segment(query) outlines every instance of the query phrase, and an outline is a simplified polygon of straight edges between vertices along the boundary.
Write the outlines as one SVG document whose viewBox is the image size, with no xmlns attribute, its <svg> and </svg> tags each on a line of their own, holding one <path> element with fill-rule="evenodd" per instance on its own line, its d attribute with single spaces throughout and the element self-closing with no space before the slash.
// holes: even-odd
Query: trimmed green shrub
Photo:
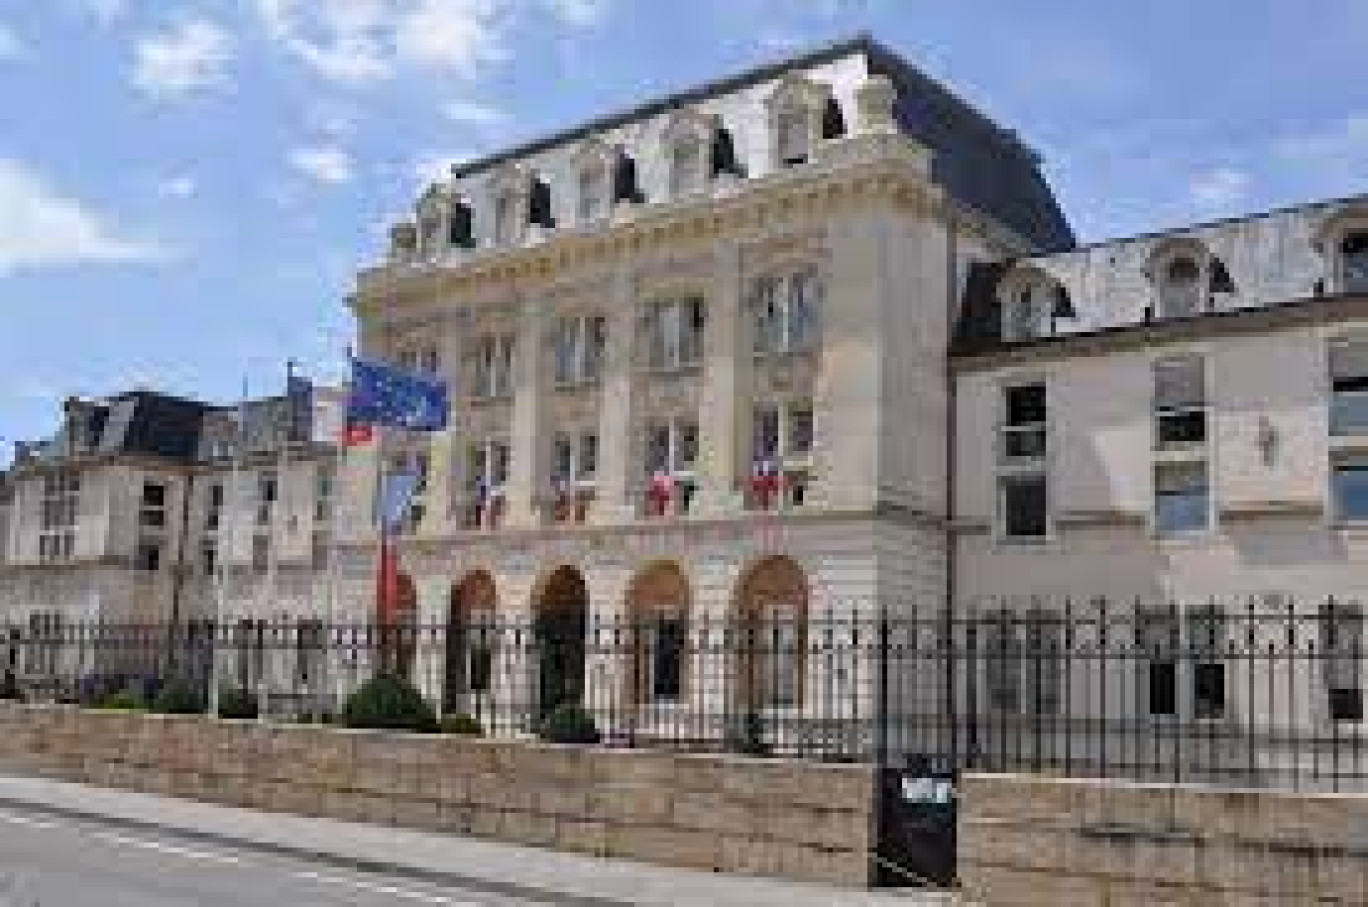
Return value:
<svg viewBox="0 0 1368 907">
<path fill-rule="evenodd" d="M 569 744 L 596 744 L 600 742 L 601 735 L 592 716 L 579 704 L 564 702 L 544 717 L 537 728 L 537 736 L 547 742 Z"/>
<path fill-rule="evenodd" d="M 206 707 L 205 699 L 200 689 L 185 678 L 173 677 L 159 690 L 150 707 L 152 711 L 165 714 L 178 714 L 185 715 L 202 714 Z"/>
<path fill-rule="evenodd" d="M 731 751 L 741 755 L 760 757 L 772 755 L 772 747 L 765 741 L 763 723 L 759 715 L 752 713 L 746 713 L 739 724 L 731 729 L 726 747 Z"/>
<path fill-rule="evenodd" d="M 104 694 L 95 699 L 90 707 L 103 710 L 130 711 L 142 711 L 146 710 L 146 704 L 140 695 L 129 687 L 117 691 Z"/>
<path fill-rule="evenodd" d="M 405 678 L 389 673 L 378 673 L 362 684 L 346 701 L 342 714 L 342 722 L 345 727 L 394 730 L 429 733 L 438 730 L 438 723 L 433 709 L 417 688 Z"/>
<path fill-rule="evenodd" d="M 228 719 L 240 719 L 255 720 L 259 714 L 257 698 L 250 690 L 240 687 L 224 687 L 220 689 L 218 701 L 218 717 Z"/>
<path fill-rule="evenodd" d="M 439 721 L 439 732 L 443 734 L 477 737 L 484 737 L 484 729 L 482 724 L 473 716 L 463 713 L 445 714 Z"/>
</svg>

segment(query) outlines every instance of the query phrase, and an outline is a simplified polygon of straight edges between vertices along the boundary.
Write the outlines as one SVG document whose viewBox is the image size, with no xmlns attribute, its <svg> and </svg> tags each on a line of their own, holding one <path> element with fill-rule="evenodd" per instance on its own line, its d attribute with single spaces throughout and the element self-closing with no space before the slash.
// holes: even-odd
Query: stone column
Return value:
<svg viewBox="0 0 1368 907">
<path fill-rule="evenodd" d="M 716 244 L 713 292 L 709 299 L 705 327 L 704 371 L 700 394 L 700 505 L 702 513 L 723 513 L 736 510 L 739 505 L 737 482 L 737 448 L 738 428 L 742 415 L 737 397 L 741 300 L 744 292 L 740 248 L 735 242 L 723 240 Z"/>
<path fill-rule="evenodd" d="M 629 497 L 632 460 L 632 349 L 636 326 L 636 311 L 631 270 L 625 262 L 620 264 L 614 275 L 610 306 L 599 416 L 600 456 L 598 467 L 597 498 L 593 511 L 593 522 L 601 524 L 613 524 L 629 521 L 632 516 L 632 502 Z"/>
<path fill-rule="evenodd" d="M 539 517 L 536 507 L 543 456 L 541 430 L 544 391 L 542 377 L 543 350 L 546 336 L 544 310 L 539 302 L 523 299 L 521 303 L 514 369 L 515 392 L 511 431 L 511 462 L 507 496 L 507 524 L 511 527 L 529 527 L 537 525 Z"/>
</svg>

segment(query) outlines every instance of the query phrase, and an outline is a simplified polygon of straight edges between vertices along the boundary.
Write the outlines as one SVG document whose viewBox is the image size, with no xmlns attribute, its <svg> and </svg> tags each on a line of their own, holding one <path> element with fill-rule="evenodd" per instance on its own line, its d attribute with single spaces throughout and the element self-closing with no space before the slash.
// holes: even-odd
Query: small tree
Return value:
<svg viewBox="0 0 1368 907">
<path fill-rule="evenodd" d="M 173 677 L 159 690 L 151 705 L 151 711 L 167 714 L 202 714 L 205 710 L 205 701 L 202 691 L 187 679 L 180 677 Z"/>
<path fill-rule="evenodd" d="M 480 721 L 469 714 L 461 713 L 445 714 L 440 720 L 439 725 L 440 733 L 444 734 L 465 736 L 480 737 L 484 736 L 484 728 Z"/>
<path fill-rule="evenodd" d="M 342 713 L 342 722 L 346 727 L 410 731 L 427 733 L 437 731 L 438 723 L 434 710 L 416 687 L 407 679 L 389 672 L 382 672 L 372 677 L 360 686 L 347 700 Z"/>
<path fill-rule="evenodd" d="M 558 706 L 543 718 L 537 729 L 537 734 L 541 739 L 552 743 L 575 744 L 598 744 L 602 738 L 593 718 L 581 705 L 574 703 L 564 703 Z"/>
<path fill-rule="evenodd" d="M 238 719 L 255 720 L 259 715 L 259 709 L 257 699 L 250 690 L 239 686 L 228 686 L 220 689 L 217 712 L 218 717 L 228 719 Z"/>
</svg>

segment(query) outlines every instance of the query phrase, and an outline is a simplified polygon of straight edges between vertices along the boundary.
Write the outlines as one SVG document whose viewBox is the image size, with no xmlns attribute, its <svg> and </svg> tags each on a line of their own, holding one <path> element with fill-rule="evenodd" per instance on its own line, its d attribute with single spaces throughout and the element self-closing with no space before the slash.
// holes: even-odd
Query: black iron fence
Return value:
<svg viewBox="0 0 1368 907">
<path fill-rule="evenodd" d="M 1149 604 L 1100 601 L 995 603 L 970 615 L 840 612 L 806 614 L 780 607 L 748 620 L 700 617 L 663 607 L 638 620 L 594 619 L 572 609 L 520 619 L 481 612 L 442 625 L 326 623 L 315 618 L 144 625 L 70 622 L 46 612 L 0 627 L 0 696 L 128 707 L 154 702 L 171 681 L 194 692 L 202 708 L 281 721 L 335 721 L 348 697 L 369 677 L 381 671 L 406 675 L 442 715 L 468 717 L 490 736 L 537 735 L 551 712 L 570 708 L 587 717 L 606 746 L 738 751 L 829 760 L 863 760 L 949 772 L 967 768 L 1258 786 L 1351 789 L 1365 785 L 1364 614 L 1352 601 Z"/>
</svg>

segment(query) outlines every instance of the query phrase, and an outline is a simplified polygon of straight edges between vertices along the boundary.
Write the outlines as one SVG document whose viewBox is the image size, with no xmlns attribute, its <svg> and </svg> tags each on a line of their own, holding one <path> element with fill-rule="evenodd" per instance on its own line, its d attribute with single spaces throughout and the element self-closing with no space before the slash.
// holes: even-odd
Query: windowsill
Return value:
<svg viewBox="0 0 1368 907">
<path fill-rule="evenodd" d="M 702 360 L 683 363 L 676 365 L 646 365 L 643 370 L 647 375 L 654 377 L 669 378 L 684 377 L 701 373 L 703 365 Z"/>
<path fill-rule="evenodd" d="M 1151 530 L 1150 537 L 1153 542 L 1161 546 L 1178 548 L 1191 547 L 1205 547 L 1217 539 L 1218 533 L 1214 527 L 1204 527 L 1199 529 L 1167 531 L 1163 532 Z"/>
<path fill-rule="evenodd" d="M 565 380 L 558 380 L 553 382 L 553 390 L 559 393 L 571 393 L 597 389 L 601 384 L 601 379 L 596 377 Z"/>
<path fill-rule="evenodd" d="M 1011 536 L 998 534 L 994 539 L 995 545 L 1000 548 L 1029 550 L 1034 549 L 1043 549 L 1049 547 L 1055 543 L 1057 539 L 1056 535 L 1032 536 Z"/>
<path fill-rule="evenodd" d="M 512 391 L 502 393 L 469 397 L 469 401 L 472 406 L 479 407 L 496 405 L 502 403 L 512 403 L 514 396 Z"/>
<path fill-rule="evenodd" d="M 768 361 L 775 362 L 783 362 L 808 357 L 816 352 L 816 344 L 809 344 L 797 347 L 774 350 L 760 350 L 752 352 L 752 359 L 758 363 Z"/>
</svg>

